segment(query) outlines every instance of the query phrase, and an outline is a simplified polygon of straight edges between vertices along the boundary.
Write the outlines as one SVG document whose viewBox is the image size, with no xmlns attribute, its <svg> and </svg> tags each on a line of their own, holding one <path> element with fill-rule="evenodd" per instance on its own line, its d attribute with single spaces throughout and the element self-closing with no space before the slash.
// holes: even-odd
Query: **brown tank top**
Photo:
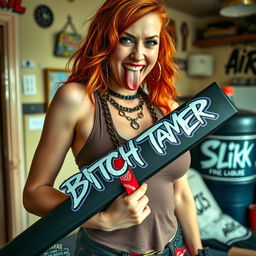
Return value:
<svg viewBox="0 0 256 256">
<path fill-rule="evenodd" d="M 95 229 L 83 229 L 89 237 L 97 242 L 114 249 L 125 252 L 142 254 L 152 250 L 161 251 L 174 235 L 177 229 L 177 220 L 174 214 L 175 207 L 174 203 L 173 182 L 184 175 L 189 167 L 190 163 L 190 155 L 188 151 L 181 156 L 152 177 L 146 181 L 148 188 L 146 194 L 149 199 L 149 206 L 151 210 L 150 214 L 141 224 L 125 229 L 121 229 L 109 232 Z M 89 165 L 96 160 L 114 149 L 112 141 L 108 131 L 101 103 L 97 93 L 94 94 L 95 98 L 96 108 L 94 122 L 92 131 L 86 143 L 76 157 L 76 162 L 79 168 Z M 155 107 L 158 119 L 164 116 L 159 108 Z M 115 130 L 121 145 L 126 142 Z"/>
</svg>

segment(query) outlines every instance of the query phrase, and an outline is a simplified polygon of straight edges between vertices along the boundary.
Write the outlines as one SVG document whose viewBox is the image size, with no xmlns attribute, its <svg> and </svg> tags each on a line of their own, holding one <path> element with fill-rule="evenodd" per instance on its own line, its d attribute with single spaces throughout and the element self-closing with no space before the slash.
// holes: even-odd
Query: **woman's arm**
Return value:
<svg viewBox="0 0 256 256">
<path fill-rule="evenodd" d="M 65 194 L 58 190 L 53 188 L 54 182 L 65 158 L 66 154 L 72 145 L 76 129 L 75 129 L 82 117 L 93 115 L 93 107 L 88 98 L 84 99 L 84 87 L 79 89 L 79 85 L 72 83 L 60 87 L 55 96 L 47 113 L 44 126 L 41 137 L 34 156 L 27 181 L 24 189 L 23 198 L 24 205 L 27 210 L 32 213 L 39 216 L 43 216 L 52 210 L 67 198 Z M 146 190 L 146 185 L 142 185 L 136 192 L 129 196 L 124 194 L 120 196 L 103 212 L 98 213 L 85 223 L 83 225 L 84 227 L 101 229 L 107 231 L 124 228 L 139 224 L 151 213 L 148 205 L 148 199 L 145 194 Z M 87 128 L 87 123 L 81 127 L 85 130 L 83 137 L 89 136 L 91 130 L 90 125 Z M 91 116 L 87 120 L 92 124 Z M 80 144 L 84 145 L 85 141 Z"/>
<path fill-rule="evenodd" d="M 53 188 L 55 179 L 62 165 L 69 148 L 71 147 L 74 135 L 74 129 L 78 119 L 81 107 L 81 102 L 82 94 L 79 90 L 77 85 L 73 84 L 68 84 L 60 87 L 56 93 L 54 98 L 46 115 L 44 126 L 38 146 L 34 155 L 23 194 L 23 202 L 26 209 L 35 215 L 42 216 L 46 214 L 67 198 L 65 194 Z"/>
<path fill-rule="evenodd" d="M 175 181 L 174 186 L 175 200 L 176 208 L 175 212 L 178 220 L 182 228 L 183 233 L 186 245 L 193 256 L 197 254 L 197 250 L 203 248 L 200 237 L 198 222 L 197 214 L 193 196 L 189 187 L 187 175 L 186 173 L 184 176 L 179 179 Z"/>
</svg>

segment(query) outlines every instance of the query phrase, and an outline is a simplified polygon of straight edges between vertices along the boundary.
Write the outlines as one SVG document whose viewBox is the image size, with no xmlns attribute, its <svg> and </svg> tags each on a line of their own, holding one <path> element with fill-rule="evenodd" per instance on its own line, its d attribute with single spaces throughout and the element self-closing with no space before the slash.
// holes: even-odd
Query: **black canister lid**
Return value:
<svg viewBox="0 0 256 256">
<path fill-rule="evenodd" d="M 254 112 L 238 109 L 238 114 L 233 117 L 229 120 L 220 128 L 214 132 L 214 135 L 249 135 L 256 134 L 256 113 Z"/>
</svg>

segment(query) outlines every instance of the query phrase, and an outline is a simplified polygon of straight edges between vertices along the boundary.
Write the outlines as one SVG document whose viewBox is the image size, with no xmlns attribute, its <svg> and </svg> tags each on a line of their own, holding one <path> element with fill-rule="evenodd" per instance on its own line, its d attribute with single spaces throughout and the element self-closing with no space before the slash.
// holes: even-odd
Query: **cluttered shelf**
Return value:
<svg viewBox="0 0 256 256">
<path fill-rule="evenodd" d="M 193 44 L 194 46 L 199 47 L 211 47 L 223 45 L 239 43 L 244 43 L 254 41 L 256 42 L 256 34 L 244 34 L 240 35 L 236 35 L 221 37 L 209 39 L 204 39 L 195 41 Z"/>
</svg>

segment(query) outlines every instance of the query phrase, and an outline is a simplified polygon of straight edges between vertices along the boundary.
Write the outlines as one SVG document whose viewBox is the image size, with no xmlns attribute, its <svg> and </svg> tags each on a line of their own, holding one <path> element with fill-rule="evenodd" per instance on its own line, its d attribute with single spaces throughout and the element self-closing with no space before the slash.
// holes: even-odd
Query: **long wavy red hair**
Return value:
<svg viewBox="0 0 256 256">
<path fill-rule="evenodd" d="M 174 44 L 167 30 L 168 22 L 168 16 L 162 0 L 107 0 L 96 13 L 92 19 L 86 36 L 78 49 L 69 60 L 68 65 L 72 63 L 71 74 L 66 82 L 80 82 L 85 84 L 87 92 L 92 100 L 92 93 L 100 89 L 104 92 L 107 88 L 107 72 L 106 68 L 109 56 L 112 54 L 119 42 L 120 35 L 130 26 L 148 13 L 154 12 L 158 14 L 162 22 L 162 26 L 160 34 L 160 43 L 158 60 L 162 68 L 161 77 L 159 79 L 159 68 L 157 63 L 145 80 L 145 85 L 147 88 L 150 100 L 155 104 L 163 108 L 167 112 L 171 112 L 170 101 L 177 96 L 177 92 L 174 86 L 174 78 L 177 71 L 174 61 L 175 49 Z"/>
</svg>

